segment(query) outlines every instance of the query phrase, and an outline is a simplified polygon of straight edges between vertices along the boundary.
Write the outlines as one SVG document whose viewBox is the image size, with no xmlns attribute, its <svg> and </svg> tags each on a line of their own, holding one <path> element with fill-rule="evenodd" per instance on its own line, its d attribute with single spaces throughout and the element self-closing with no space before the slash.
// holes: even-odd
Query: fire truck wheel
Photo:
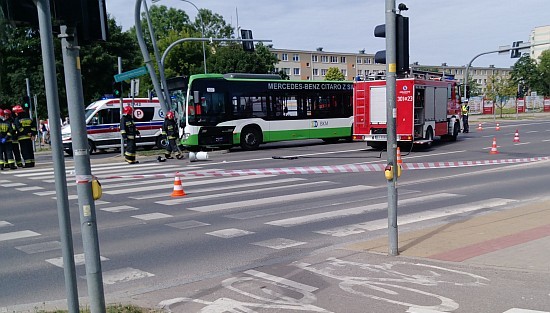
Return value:
<svg viewBox="0 0 550 313">
<path fill-rule="evenodd" d="M 451 141 L 456 141 L 459 133 L 460 131 L 460 124 L 459 122 L 455 122 L 453 129 L 453 133 L 451 137 Z"/>
<path fill-rule="evenodd" d="M 431 127 L 429 127 L 426 132 L 426 135 L 424 139 L 428 142 L 426 144 L 427 147 L 431 147 L 434 139 L 433 131 Z"/>
</svg>

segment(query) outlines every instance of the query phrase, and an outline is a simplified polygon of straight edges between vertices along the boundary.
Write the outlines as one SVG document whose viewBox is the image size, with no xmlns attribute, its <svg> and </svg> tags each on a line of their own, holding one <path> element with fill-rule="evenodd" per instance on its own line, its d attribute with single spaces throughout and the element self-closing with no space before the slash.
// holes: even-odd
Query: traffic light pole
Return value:
<svg viewBox="0 0 550 313">
<path fill-rule="evenodd" d="M 388 235 L 389 244 L 388 251 L 389 255 L 394 256 L 398 255 L 398 236 L 397 213 L 397 202 L 398 198 L 397 189 L 398 168 L 397 159 L 396 119 L 396 85 L 397 69 L 396 22 L 396 9 L 395 0 L 385 0 L 386 47 L 386 83 L 387 123 L 387 159 L 388 165 L 393 165 L 393 176 L 391 180 L 388 180 Z"/>
<path fill-rule="evenodd" d="M 60 32 L 64 69 L 67 99 L 69 112 L 75 168 L 75 176 L 77 189 L 85 263 L 90 309 L 91 313 L 105 313 L 105 303 L 100 256 L 95 205 L 92 193 L 92 177 L 86 128 L 85 108 L 80 104 L 84 103 L 79 54 L 79 47 L 74 33 L 67 33 L 67 26 L 60 26 Z"/>
<path fill-rule="evenodd" d="M 62 253 L 65 282 L 67 297 L 68 307 L 69 313 L 79 313 L 79 308 L 78 295 L 71 225 L 68 197 L 67 184 L 65 170 L 64 155 L 61 138 L 61 129 L 57 80 L 54 51 L 50 5 L 48 0 L 34 0 L 37 7 L 44 72 L 44 79 L 48 116 L 50 120 L 51 146 L 53 164 L 54 168 L 56 196 Z"/>
<path fill-rule="evenodd" d="M 120 118 L 122 121 L 123 111 L 123 93 L 121 89 L 120 100 L 120 108 L 119 112 L 120 114 Z M 124 139 L 121 135 L 121 146 L 120 144 L 121 157 L 124 157 L 125 148 L 124 143 Z M 118 74 L 121 74 L 122 72 L 122 58 L 120 57 L 118 57 Z"/>
</svg>

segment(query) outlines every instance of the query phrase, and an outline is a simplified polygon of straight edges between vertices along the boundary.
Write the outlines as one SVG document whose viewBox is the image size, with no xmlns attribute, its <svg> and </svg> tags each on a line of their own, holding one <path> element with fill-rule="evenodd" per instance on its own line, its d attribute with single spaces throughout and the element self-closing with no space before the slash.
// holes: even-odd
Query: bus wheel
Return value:
<svg viewBox="0 0 550 313">
<path fill-rule="evenodd" d="M 256 128 L 250 127 L 246 127 L 241 133 L 241 137 L 240 144 L 243 150 L 254 150 L 258 149 L 261 142 L 261 132 Z"/>
</svg>

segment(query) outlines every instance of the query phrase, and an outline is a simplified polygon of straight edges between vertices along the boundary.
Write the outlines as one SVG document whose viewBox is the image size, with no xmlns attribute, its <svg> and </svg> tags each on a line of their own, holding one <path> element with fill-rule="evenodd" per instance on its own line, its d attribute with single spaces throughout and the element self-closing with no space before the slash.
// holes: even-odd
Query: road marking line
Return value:
<svg viewBox="0 0 550 313">
<path fill-rule="evenodd" d="M 117 213 L 127 211 L 131 211 L 138 210 L 140 209 L 131 206 L 123 205 L 121 206 L 109 207 L 105 208 L 101 208 L 100 210 L 108 212 Z"/>
<path fill-rule="evenodd" d="M 179 198 L 154 202 L 162 205 L 173 205 L 180 204 L 186 202 L 223 197 L 248 194 L 253 193 L 257 193 L 261 190 L 266 190 L 262 188 L 260 189 L 252 189 L 232 192 L 226 193 L 221 193 L 210 195 L 191 197 Z M 323 181 L 292 185 L 278 186 L 271 186 L 274 184 L 273 181 L 265 182 L 265 183 L 270 185 L 268 191 L 272 191 L 276 190 L 301 187 L 316 185 L 332 183 L 328 181 Z M 260 184 L 256 184 L 253 186 L 257 186 Z"/>
<path fill-rule="evenodd" d="M 57 258 L 53 258 L 45 260 L 47 262 L 55 266 L 62 268 L 64 267 L 63 257 L 59 257 Z M 82 254 L 75 254 L 74 257 L 75 266 L 85 265 L 85 256 L 82 252 Z M 101 256 L 100 257 L 100 261 L 108 261 L 109 259 L 105 257 Z"/>
<path fill-rule="evenodd" d="M 121 282 L 126 282 L 139 279 L 156 276 L 154 274 L 136 269 L 129 267 L 125 268 L 119 269 L 116 270 L 106 271 L 103 272 L 103 284 L 110 285 Z M 86 278 L 85 276 L 81 278 Z"/>
<path fill-rule="evenodd" d="M 297 246 L 301 245 L 306 244 L 305 242 L 301 242 L 283 238 L 275 238 L 269 240 L 251 243 L 251 244 L 255 245 L 269 248 L 279 250 L 283 249 Z"/>
<path fill-rule="evenodd" d="M 359 215 L 367 212 L 381 210 L 387 208 L 387 203 L 380 203 L 347 209 L 326 212 L 278 220 L 267 222 L 264 224 L 285 227 L 290 227 L 337 218 L 347 217 L 348 216 Z M 460 197 L 461 195 L 446 193 L 437 194 L 417 197 L 399 201 L 399 205 L 408 205 L 420 202 L 424 202 L 432 200 L 442 200 L 448 198 L 453 198 Z"/>
<path fill-rule="evenodd" d="M 61 242 L 57 241 L 50 241 L 48 242 L 38 243 L 15 247 L 15 248 L 28 254 L 32 254 L 45 252 L 57 250 L 61 250 L 62 246 L 61 247 Z"/>
<path fill-rule="evenodd" d="M 150 213 L 148 214 L 137 215 L 131 216 L 131 217 L 143 220 L 153 220 L 158 219 L 174 217 L 171 215 L 170 215 L 162 213 Z"/>
<path fill-rule="evenodd" d="M 318 288 L 291 280 L 281 277 L 254 270 L 248 270 L 243 273 L 253 276 L 266 280 L 292 287 L 299 290 L 303 290 L 311 293 L 316 291 Z"/>
<path fill-rule="evenodd" d="M 21 191 L 29 191 L 38 190 L 42 190 L 45 188 L 38 186 L 28 186 L 30 187 L 15 188 L 16 190 Z"/>
<path fill-rule="evenodd" d="M 28 230 L 23 230 L 25 231 L 20 231 L 5 233 L 0 234 L 0 241 L 4 241 L 18 239 L 32 237 L 36 236 L 40 236 L 42 234 Z"/>
<path fill-rule="evenodd" d="M 166 226 L 177 228 L 182 230 L 199 227 L 205 226 L 209 226 L 210 224 L 205 223 L 193 220 L 189 220 L 187 221 L 180 222 L 174 223 L 166 224 Z"/>
<path fill-rule="evenodd" d="M 334 195 L 364 191 L 375 188 L 370 186 L 358 185 L 360 186 L 354 186 L 330 189 L 331 190 L 323 190 L 311 192 L 306 192 L 298 194 L 285 195 L 281 196 L 269 197 L 259 199 L 240 201 L 211 205 L 186 208 L 189 210 L 201 212 L 212 212 L 237 208 L 241 208 L 276 203 L 287 203 L 295 200 L 299 200 L 322 197 L 326 197 Z"/>
<path fill-rule="evenodd" d="M 208 235 L 210 235 L 222 238 L 227 238 L 225 239 L 231 238 L 244 236 L 252 234 L 254 234 L 254 232 L 232 228 L 228 228 L 230 229 L 224 229 L 206 233 Z"/>
</svg>

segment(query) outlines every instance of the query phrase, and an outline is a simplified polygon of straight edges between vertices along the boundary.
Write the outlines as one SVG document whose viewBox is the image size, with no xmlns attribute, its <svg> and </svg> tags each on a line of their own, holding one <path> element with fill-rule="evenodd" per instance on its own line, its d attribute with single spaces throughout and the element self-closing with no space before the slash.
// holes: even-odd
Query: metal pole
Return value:
<svg viewBox="0 0 550 313">
<path fill-rule="evenodd" d="M 386 45 L 386 87 L 387 117 L 387 162 L 393 166 L 393 178 L 388 181 L 388 233 L 389 247 L 388 251 L 389 255 L 394 256 L 398 255 L 398 236 L 397 213 L 397 202 L 398 196 L 396 187 L 397 183 L 398 164 L 397 163 L 396 116 L 396 49 L 396 17 L 395 13 L 396 9 L 395 0 L 386 0 L 385 5 Z"/>
<path fill-rule="evenodd" d="M 145 42 L 143 36 L 143 31 L 140 18 L 140 15 L 142 0 L 136 0 L 134 14 L 136 35 L 140 49 L 153 84 L 155 90 L 158 96 L 159 101 L 163 111 L 168 112 L 170 108 L 168 107 L 156 74 L 155 69 L 153 65 Z"/>
<path fill-rule="evenodd" d="M 160 60 L 158 47 L 154 30 L 147 5 L 147 1 L 144 1 L 143 3 L 149 30 L 155 58 L 159 69 L 159 73 L 162 85 L 164 92 L 164 96 L 166 100 L 168 107 L 171 108 L 171 98 L 167 87 L 167 83 L 165 75 L 165 70 L 163 65 Z M 168 112 L 164 111 L 166 113 Z"/>
<path fill-rule="evenodd" d="M 62 25 L 60 29 L 60 34 L 62 49 L 66 90 L 69 113 L 75 168 L 82 237 L 85 257 L 85 263 L 90 309 L 91 313 L 102 313 L 106 312 L 99 249 L 95 205 L 92 195 L 91 184 L 92 178 L 88 146 L 84 106 L 80 105 L 84 102 L 83 95 L 79 53 L 80 47 L 76 45 L 77 41 L 74 34 L 67 34 L 67 27 Z"/>
<path fill-rule="evenodd" d="M 199 9 L 198 8 L 194 3 L 188 0 L 180 0 L 190 4 L 195 7 L 196 10 L 197 8 L 199 19 L 200 17 L 201 25 L 202 25 L 201 32 L 201 36 L 204 37 L 205 26 Z M 202 44 L 203 52 L 204 71 L 205 74 L 207 74 L 206 56 L 205 51 L 205 44 L 203 40 Z"/>
<path fill-rule="evenodd" d="M 34 117 L 37 131 L 40 131 L 38 118 L 37 117 L 37 95 L 35 94 L 33 98 L 34 108 L 35 108 L 34 113 Z M 36 150 L 36 139 L 38 139 L 38 135 L 35 140 L 33 142 L 33 148 L 35 152 Z M 39 144 L 39 146 L 41 146 L 41 142 L 42 141 L 38 140 Z"/>
<path fill-rule="evenodd" d="M 26 93 L 29 98 L 29 102 L 30 100 L 30 95 L 31 97 L 30 88 L 30 83 L 29 78 L 27 78 L 25 79 L 26 83 Z M 29 114 L 32 119 L 33 113 L 32 103 L 29 103 Z"/>
<path fill-rule="evenodd" d="M 120 102 L 120 109 L 119 111 L 120 115 L 120 119 L 122 119 L 123 113 L 123 93 L 121 89 Z M 124 145 L 124 139 L 121 135 L 121 144 L 120 149 L 121 153 L 121 157 L 124 157 L 125 146 Z M 118 57 L 118 74 L 121 74 L 122 72 L 122 58 L 120 57 Z"/>
<path fill-rule="evenodd" d="M 51 146 L 52 158 L 54 169 L 59 226 L 60 230 L 60 238 L 62 245 L 62 253 L 64 268 L 64 274 L 68 305 L 68 309 L 70 313 L 79 313 L 78 291 L 77 288 L 72 235 L 65 168 L 63 150 L 61 138 L 61 132 L 58 91 L 56 69 L 55 64 L 50 7 L 48 0 L 34 0 L 37 6 L 43 62 L 46 99 L 48 112 L 48 116 L 50 120 Z"/>
</svg>

